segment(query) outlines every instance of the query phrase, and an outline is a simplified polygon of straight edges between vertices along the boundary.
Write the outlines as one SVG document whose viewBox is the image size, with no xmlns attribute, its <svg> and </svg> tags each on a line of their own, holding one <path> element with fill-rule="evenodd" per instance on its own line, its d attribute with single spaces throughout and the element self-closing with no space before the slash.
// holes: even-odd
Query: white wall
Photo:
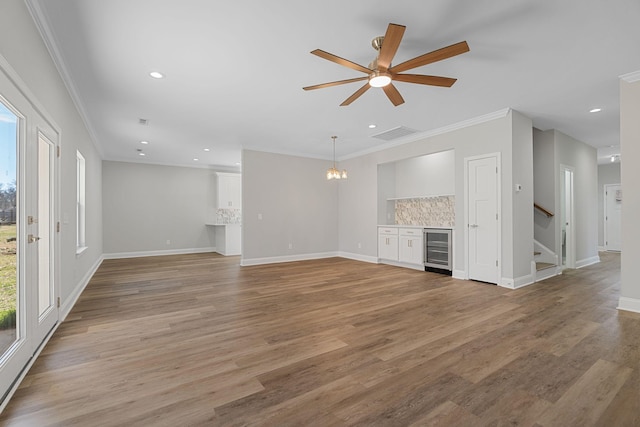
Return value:
<svg viewBox="0 0 640 427">
<path fill-rule="evenodd" d="M 604 248 L 605 245 L 604 240 L 604 224 L 605 210 L 604 206 L 605 202 L 604 187 L 605 185 L 616 184 L 621 184 L 620 167 L 620 163 L 618 162 L 613 163 L 598 165 L 598 244 L 599 248 Z"/>
<path fill-rule="evenodd" d="M 407 159 L 395 162 L 396 179 L 395 180 L 395 197 L 400 198 L 451 195 L 455 194 L 455 154 L 453 150 L 446 151 Z"/>
<path fill-rule="evenodd" d="M 556 167 L 555 158 L 555 142 L 553 130 L 542 131 L 533 128 L 534 200 L 537 204 L 555 214 L 553 217 L 548 217 L 543 213 L 537 210 L 534 211 L 534 236 L 536 240 L 552 251 L 556 253 L 556 222 L 559 217 L 559 207 L 556 206 L 556 177 L 559 172 Z"/>
<path fill-rule="evenodd" d="M 22 0 L 1 0 L 0 5 L 0 53 L 10 65 L 61 131 L 61 142 L 62 152 L 59 164 L 60 176 L 60 212 L 62 219 L 60 266 L 61 271 L 60 294 L 63 310 L 70 310 L 70 305 L 101 260 L 102 250 L 102 208 L 101 161 L 100 156 L 46 48 L 30 14 Z M 76 149 L 82 152 L 86 162 L 86 242 L 88 249 L 78 258 L 75 252 L 76 238 Z"/>
<path fill-rule="evenodd" d="M 378 193 L 378 219 L 377 224 L 381 225 L 394 224 L 395 220 L 394 210 L 395 206 L 394 202 L 389 200 L 396 197 L 396 162 L 392 162 L 378 165 L 377 177 Z"/>
<path fill-rule="evenodd" d="M 518 265 L 518 269 L 532 258 L 532 242 L 526 243 L 531 254 L 526 261 L 518 260 L 514 262 L 512 256 L 514 245 L 513 225 L 512 221 L 513 183 L 511 175 L 512 150 L 511 146 L 514 132 L 520 134 L 520 130 L 514 131 L 513 127 L 521 128 L 525 119 L 517 119 L 513 126 L 513 112 L 507 112 L 492 119 L 447 132 L 434 135 L 423 139 L 343 161 L 340 166 L 349 169 L 350 179 L 341 184 L 339 197 L 340 251 L 372 259 L 377 256 L 376 226 L 377 222 L 378 189 L 376 189 L 378 165 L 448 150 L 455 150 L 455 170 L 456 218 L 454 248 L 454 270 L 465 270 L 466 252 L 464 245 L 465 228 L 464 217 L 464 189 L 464 158 L 489 153 L 502 153 L 502 178 L 501 183 L 503 220 L 502 225 L 502 246 L 503 262 L 503 277 L 513 278 L 514 265 Z"/>
<path fill-rule="evenodd" d="M 338 250 L 338 191 L 347 183 L 360 178 L 349 170 L 349 180 L 326 180 L 326 171 L 332 164 L 328 161 L 247 150 L 243 150 L 243 173 L 242 186 L 243 230 L 242 263 L 272 262 L 332 255 L 336 255 Z M 375 174 L 371 186 L 375 189 Z"/>
<path fill-rule="evenodd" d="M 599 261 L 598 252 L 598 205 L 597 172 L 597 153 L 596 149 L 558 131 L 554 131 L 556 159 L 556 168 L 559 172 L 560 165 L 571 166 L 574 170 L 574 200 L 575 222 L 574 226 L 576 241 L 576 268 Z M 561 248 L 561 234 L 559 220 L 556 226 L 556 247 Z M 560 206 L 560 173 L 556 185 L 556 205 Z"/>
<path fill-rule="evenodd" d="M 619 307 L 625 309 L 640 312 L 640 281 L 638 277 L 637 263 L 640 258 L 640 225 L 638 225 L 638 216 L 640 212 L 640 191 L 625 191 L 622 206 L 622 243 L 621 266 L 621 285 Z M 634 188 L 640 180 L 640 143 L 640 119 L 640 71 L 635 78 L 629 81 L 621 80 L 620 85 L 621 143 L 621 158 L 625 160 L 621 166 L 621 183 L 624 188 Z"/>
<path fill-rule="evenodd" d="M 216 195 L 215 182 L 212 171 L 207 169 L 152 165 L 109 161 L 103 161 L 103 184 L 104 252 L 106 257 L 149 255 L 161 253 L 200 252 L 212 251 L 215 247 L 215 236 L 213 228 L 205 225 Z"/>
<path fill-rule="evenodd" d="M 511 277 L 515 279 L 520 278 L 521 283 L 515 285 L 527 284 L 535 278 L 528 277 L 531 273 L 531 263 L 533 259 L 533 241 L 534 237 L 533 216 L 533 196 L 534 192 L 533 171 L 533 129 L 531 119 L 513 110 L 512 117 L 512 187 L 510 191 L 513 195 L 512 209 L 513 229 L 513 272 Z M 521 191 L 516 191 L 515 185 L 521 186 Z"/>
</svg>

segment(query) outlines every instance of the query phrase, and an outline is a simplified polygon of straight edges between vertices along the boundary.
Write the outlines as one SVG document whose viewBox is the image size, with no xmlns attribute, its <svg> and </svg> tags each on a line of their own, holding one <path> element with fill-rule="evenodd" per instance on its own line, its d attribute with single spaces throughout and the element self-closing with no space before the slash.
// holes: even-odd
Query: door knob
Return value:
<svg viewBox="0 0 640 427">
<path fill-rule="evenodd" d="M 31 234 L 29 234 L 28 237 L 28 243 L 33 243 L 41 239 L 39 238 L 41 237 L 34 236 Z"/>
</svg>

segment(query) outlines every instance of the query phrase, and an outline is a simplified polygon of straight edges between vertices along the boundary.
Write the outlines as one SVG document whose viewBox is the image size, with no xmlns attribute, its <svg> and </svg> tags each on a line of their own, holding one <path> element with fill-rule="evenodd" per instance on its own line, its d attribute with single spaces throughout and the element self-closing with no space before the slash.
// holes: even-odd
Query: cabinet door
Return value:
<svg viewBox="0 0 640 427">
<path fill-rule="evenodd" d="M 396 261 L 398 260 L 398 237 L 393 235 L 389 235 L 379 234 L 378 251 L 378 257 L 381 259 Z"/>
<path fill-rule="evenodd" d="M 231 207 L 234 209 L 241 209 L 241 178 L 239 175 L 234 177 L 229 177 L 229 198 L 231 202 Z"/>
<path fill-rule="evenodd" d="M 217 180 L 218 184 L 217 186 L 218 194 L 217 196 L 218 208 L 225 209 L 241 209 L 241 177 L 237 174 L 217 174 Z"/>
<path fill-rule="evenodd" d="M 423 259 L 422 238 L 415 236 L 400 236 L 399 247 L 399 261 L 412 264 L 423 264 Z"/>
</svg>

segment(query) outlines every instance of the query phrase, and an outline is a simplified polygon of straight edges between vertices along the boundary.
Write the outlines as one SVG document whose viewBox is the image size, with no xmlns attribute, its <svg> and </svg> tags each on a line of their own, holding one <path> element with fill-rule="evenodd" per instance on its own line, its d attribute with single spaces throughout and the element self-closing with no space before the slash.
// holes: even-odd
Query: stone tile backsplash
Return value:
<svg viewBox="0 0 640 427">
<path fill-rule="evenodd" d="M 241 209 L 223 209 L 221 208 L 216 210 L 216 219 L 215 224 L 234 224 L 241 223 Z"/>
<path fill-rule="evenodd" d="M 437 196 L 430 197 L 395 200 L 395 224 L 402 225 L 412 225 L 436 227 L 453 227 L 455 224 L 455 196 Z"/>
</svg>

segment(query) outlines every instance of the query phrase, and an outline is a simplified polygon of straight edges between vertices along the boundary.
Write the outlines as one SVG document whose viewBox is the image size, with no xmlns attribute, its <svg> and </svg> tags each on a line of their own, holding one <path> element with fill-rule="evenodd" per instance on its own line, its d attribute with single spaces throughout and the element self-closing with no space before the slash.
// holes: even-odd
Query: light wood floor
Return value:
<svg viewBox="0 0 640 427">
<path fill-rule="evenodd" d="M 619 255 L 602 253 L 603 262 L 514 291 L 434 274 L 337 258 L 314 261 L 239 268 L 237 258 L 206 254 L 105 261 L 66 320 L 56 332 L 0 418 L 0 424 L 32 426 L 161 426 L 208 425 L 331 426 L 483 425 L 564 426 L 640 426 L 640 315 L 615 310 L 619 294 Z"/>
</svg>

